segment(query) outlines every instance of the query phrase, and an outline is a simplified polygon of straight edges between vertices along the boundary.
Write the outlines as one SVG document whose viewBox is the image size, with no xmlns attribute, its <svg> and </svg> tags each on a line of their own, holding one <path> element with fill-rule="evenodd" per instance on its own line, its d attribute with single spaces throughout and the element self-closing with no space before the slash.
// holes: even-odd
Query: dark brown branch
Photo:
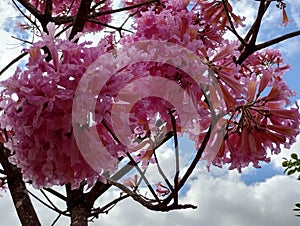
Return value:
<svg viewBox="0 0 300 226">
<path fill-rule="evenodd" d="M 69 40 L 72 40 L 78 32 L 80 32 L 83 30 L 84 26 L 85 23 L 88 18 L 92 1 L 93 0 L 81 0 L 77 13 L 77 14 L 74 21 L 72 30 L 71 31 L 69 38 Z"/>
<path fill-rule="evenodd" d="M 261 25 L 262 19 L 266 11 L 270 4 L 271 3 L 265 0 L 261 0 L 259 7 L 258 12 L 256 19 L 251 27 L 249 31 L 244 39 L 248 44 L 245 46 L 242 44 L 239 48 L 240 52 L 241 50 L 242 52 L 239 58 L 236 62 L 238 64 L 242 64 L 247 57 L 256 51 L 255 46 L 259 31 Z M 250 42 L 249 40 L 250 38 Z"/>
<path fill-rule="evenodd" d="M 119 202 L 131 196 L 127 195 L 122 195 L 124 196 L 120 196 L 120 197 L 115 199 L 107 204 L 100 208 L 101 207 L 93 209 L 89 216 L 90 217 L 98 217 L 99 214 L 106 213 L 106 214 Z"/>
<path fill-rule="evenodd" d="M 91 210 L 94 203 L 92 202 L 88 202 L 84 193 L 83 192 L 84 184 L 83 184 L 77 189 L 72 189 L 70 184 L 68 184 L 64 187 L 66 187 L 67 199 L 67 207 L 71 217 L 71 225 L 74 226 L 87 226 L 88 224 L 88 216 Z"/>
<path fill-rule="evenodd" d="M 260 50 L 266 48 L 270 46 L 281 42 L 286 40 L 300 35 L 300 30 L 296 31 L 295 31 L 281 36 L 265 42 L 260 44 L 256 45 L 256 50 Z"/>
<path fill-rule="evenodd" d="M 15 6 L 17 9 L 24 17 L 25 18 L 34 26 L 39 30 L 40 30 L 39 26 L 37 25 L 35 21 L 34 21 L 21 10 L 20 7 L 16 4 L 14 0 L 12 1 Z"/>
<path fill-rule="evenodd" d="M 29 194 L 38 201 L 45 206 L 50 209 L 56 212 L 65 216 L 71 216 L 65 212 L 67 212 L 68 211 L 63 211 L 59 209 L 55 206 L 54 205 L 50 205 L 45 202 L 37 196 L 31 192 L 29 190 L 28 192 Z"/>
<path fill-rule="evenodd" d="M 20 60 L 21 59 L 29 53 L 27 52 L 25 52 L 21 54 L 14 59 L 8 64 L 0 71 L 0 76 L 8 69 L 14 64 Z"/>
<path fill-rule="evenodd" d="M 38 218 L 29 196 L 28 191 L 23 180 L 22 181 L 22 176 L 21 172 L 17 167 L 13 165 L 8 161 L 8 158 L 10 151 L 4 147 L 2 142 L 0 145 L 0 162 L 7 176 L 7 184 L 10 191 L 13 202 L 19 218 L 22 225 L 27 226 L 39 226 L 41 225 Z"/>
<path fill-rule="evenodd" d="M 46 0 L 46 2 L 44 16 L 50 18 L 52 17 L 53 6 L 52 5 L 52 0 Z"/>
<path fill-rule="evenodd" d="M 181 179 L 178 186 L 178 190 L 177 191 L 175 190 L 165 199 L 163 203 L 167 204 L 168 203 L 172 200 L 175 195 L 176 195 L 175 192 L 179 192 L 179 191 L 183 186 L 192 173 L 196 166 L 200 160 L 208 142 L 211 134 L 211 132 L 213 125 L 211 125 L 204 138 L 199 149 L 198 150 L 196 155 L 191 164 L 184 175 Z"/>
<path fill-rule="evenodd" d="M 176 126 L 176 121 L 172 111 L 170 109 L 169 114 L 171 118 L 171 121 L 172 127 L 174 134 L 173 136 L 174 140 L 175 158 L 175 168 L 174 185 L 174 192 L 173 190 L 174 196 L 174 203 L 177 204 L 178 204 L 178 200 L 179 182 L 179 170 L 180 172 L 179 165 L 179 155 L 178 144 L 178 140 Z"/>
<path fill-rule="evenodd" d="M 226 0 L 222 0 L 223 5 L 226 13 L 227 18 L 228 18 L 230 25 L 230 27 L 227 26 L 227 27 L 238 39 L 241 43 L 241 44 L 245 46 L 246 44 L 246 43 L 243 38 L 239 35 L 235 28 L 230 15 L 226 2 L 227 2 Z"/>
<path fill-rule="evenodd" d="M 86 195 L 86 199 L 93 202 L 111 187 L 111 184 L 107 183 L 108 184 L 105 184 L 100 181 L 98 181 L 94 186 Z M 127 164 L 114 174 L 111 178 L 112 180 L 116 181 L 120 180 L 120 179 L 134 168 L 133 164 L 130 162 Z M 166 134 L 166 135 L 159 143 L 155 144 L 154 145 L 153 151 L 154 151 L 167 141 L 173 136 L 173 132 L 171 131 Z"/>
<path fill-rule="evenodd" d="M 30 3 L 29 2 L 28 0 L 18 0 L 19 3 L 23 5 L 22 6 L 28 10 L 33 16 L 39 20 L 41 20 L 43 16 L 43 14 L 34 6 Z"/>
<path fill-rule="evenodd" d="M 267 2 L 266 4 L 266 0 L 264 0 L 260 1 L 260 3 L 259 8 L 256 19 L 247 33 L 244 39 L 246 43 L 247 42 L 248 42 L 255 32 L 258 32 L 259 29 L 258 24 L 260 24 L 263 17 L 266 11 L 270 4 L 270 2 Z"/>
<path fill-rule="evenodd" d="M 112 10 L 105 11 L 101 11 L 93 14 L 92 15 L 88 15 L 87 19 L 90 19 L 95 18 L 100 16 L 109 15 L 113 15 L 111 14 L 127 11 L 133 9 L 149 4 L 157 2 L 159 2 L 159 0 L 151 0 L 141 3 L 130 6 Z M 59 16 L 53 18 L 52 21 L 57 25 L 69 23 L 71 23 L 75 20 L 75 16 Z"/>
<path fill-rule="evenodd" d="M 177 209 L 185 209 L 189 208 L 196 209 L 197 207 L 193 205 L 190 204 L 182 205 L 174 203 L 171 205 L 164 204 L 162 203 L 157 203 L 156 205 L 156 200 L 148 200 L 144 199 L 142 195 L 135 193 L 137 192 L 132 191 L 124 185 L 112 180 L 109 180 L 109 183 L 119 188 L 120 189 L 136 201 L 143 205 L 145 207 L 150 210 L 157 211 L 166 212 Z"/>
<path fill-rule="evenodd" d="M 53 195 L 54 195 L 64 201 L 68 200 L 67 199 L 65 196 L 54 190 L 50 188 L 44 188 L 44 190 L 45 190 L 52 194 Z"/>
<path fill-rule="evenodd" d="M 259 31 L 263 17 L 269 6 L 271 2 L 266 0 L 261 0 L 260 3 L 257 15 L 255 20 L 245 37 L 244 39 L 245 43 L 248 43 L 246 45 L 242 43 L 239 48 L 239 49 L 242 53 L 239 58 L 236 62 L 238 64 L 242 64 L 246 58 L 254 52 L 256 51 L 255 48 L 255 46 L 257 39 Z"/>
</svg>

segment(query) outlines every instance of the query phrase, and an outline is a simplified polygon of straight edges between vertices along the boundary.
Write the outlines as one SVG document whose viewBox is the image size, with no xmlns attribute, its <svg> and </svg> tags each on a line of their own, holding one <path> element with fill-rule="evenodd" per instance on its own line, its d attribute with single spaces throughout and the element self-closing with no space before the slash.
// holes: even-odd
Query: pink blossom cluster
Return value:
<svg viewBox="0 0 300 226">
<path fill-rule="evenodd" d="M 259 161 L 270 161 L 266 151 L 269 150 L 273 153 L 278 154 L 282 147 L 288 148 L 296 141 L 296 137 L 299 133 L 299 126 L 300 118 L 298 105 L 288 108 L 286 107 L 291 104 L 289 98 L 295 95 L 294 91 L 290 90 L 283 78 L 284 75 L 289 66 L 284 64 L 281 54 L 276 50 L 268 50 L 256 53 L 249 57 L 244 63 L 236 75 L 241 87 L 226 85 L 226 81 L 220 85 L 226 87 L 223 89 L 224 99 L 229 110 L 228 115 L 229 116 L 225 138 L 219 151 L 216 157 L 212 163 L 220 166 L 224 163 L 231 163 L 230 169 L 236 168 L 240 170 L 251 162 L 253 163 L 254 167 L 259 167 Z"/>
<path fill-rule="evenodd" d="M 91 186 L 99 176 L 99 172 L 95 172 L 85 161 L 81 155 L 76 144 L 72 131 L 72 123 L 71 119 L 73 98 L 78 82 L 88 66 L 101 54 L 107 51 L 111 45 L 111 37 L 104 38 L 100 44 L 96 47 L 89 47 L 87 43 L 79 44 L 65 40 L 53 38 L 55 28 L 53 24 L 48 25 L 49 35 L 42 33 L 42 41 L 33 44 L 31 48 L 24 50 L 29 52 L 29 59 L 23 72 L 19 67 L 13 76 L 0 84 L 6 88 L 1 93 L 2 97 L 1 106 L 5 113 L 1 116 L 1 126 L 7 130 L 13 130 L 14 136 L 5 144 L 7 148 L 11 150 L 13 154 L 9 160 L 21 168 L 25 181 L 31 181 L 35 187 L 47 187 L 53 185 L 59 185 L 70 183 L 76 188 L 86 178 Z M 47 55 L 43 51 L 44 46 L 48 47 L 52 59 L 49 63 L 45 59 Z M 114 170 L 115 165 L 102 166 L 106 171 Z"/>
<path fill-rule="evenodd" d="M 117 166 L 117 159 L 132 154 L 135 161 L 142 161 L 144 168 L 150 163 L 155 163 L 152 150 L 144 148 L 163 133 L 176 129 L 179 134 L 186 133 L 195 143 L 196 149 L 200 148 L 202 141 L 215 117 L 215 109 L 221 114 L 224 126 L 213 131 L 223 130 L 222 136 L 217 136 L 218 141 L 212 140 L 208 144 L 203 157 L 211 164 L 221 167 L 225 164 L 230 164 L 230 169 L 241 169 L 251 163 L 258 168 L 260 161 L 269 162 L 268 150 L 277 154 L 282 146 L 289 148 L 298 134 L 300 118 L 298 106 L 287 108 L 290 103 L 289 98 L 295 94 L 284 81 L 284 74 L 289 67 L 283 63 L 282 57 L 278 51 L 268 50 L 253 54 L 240 66 L 233 60 L 239 57 L 238 42 L 225 40 L 223 36 L 228 24 L 223 6 L 219 1 L 189 1 L 169 0 L 154 4 L 146 5 L 134 18 L 134 33 L 121 38 L 120 44 L 124 45 L 149 40 L 175 43 L 187 49 L 199 57 L 202 63 L 209 68 L 206 77 L 218 84 L 223 95 L 216 95 L 214 86 L 203 88 L 188 74 L 177 68 L 166 63 L 152 62 L 140 62 L 128 65 L 110 78 L 96 97 L 97 102 L 93 119 L 97 125 L 98 136 L 110 155 L 104 155 L 101 168 L 98 172 L 91 168 L 80 153 L 74 137 L 72 125 L 72 104 L 77 86 L 87 69 L 102 54 L 116 51 L 113 34 L 103 38 L 96 47 L 91 47 L 86 43 L 78 44 L 71 41 L 54 38 L 55 29 L 53 24 L 48 25 L 49 34 L 42 33 L 42 40 L 34 44 L 28 49 L 29 59 L 24 70 L 18 68 L 13 76 L 0 84 L 5 87 L 1 93 L 2 99 L 0 106 L 4 113 L 1 117 L 1 127 L 15 134 L 5 145 L 12 151 L 11 161 L 21 168 L 25 180 L 32 182 L 35 187 L 44 187 L 71 183 L 76 188 L 85 178 L 91 186 L 97 179 L 103 179 L 99 174 L 103 172 L 114 172 Z M 169 93 L 170 98 L 175 96 L 185 106 L 180 115 L 169 100 L 152 95 L 147 77 L 167 79 L 177 84 L 188 96 L 183 96 L 176 92 Z M 132 142 L 132 147 L 127 147 L 114 138 L 112 115 L 117 113 L 129 113 L 130 128 L 133 135 L 127 138 Z M 80 1 L 53 1 L 56 7 L 56 14 L 62 14 L 74 2 L 71 14 L 75 15 Z M 135 95 L 140 92 L 148 94 L 147 98 L 142 98 L 129 110 L 123 99 L 125 95 Z M 229 2 L 227 6 L 236 26 L 241 26 L 243 19 L 234 14 Z M 169 192 L 162 184 L 157 184 L 157 192 L 163 195 Z M 193 114 L 189 107 L 188 100 L 196 107 L 197 116 Z M 127 186 L 134 187 L 137 182 L 137 178 L 126 182 Z M 119 112 L 111 111 L 114 104 L 119 106 Z M 86 24 L 86 30 L 100 29 Z M 141 1 L 126 1 L 127 6 Z M 43 11 L 44 3 L 35 1 Z M 214 142 L 219 144 L 219 148 L 214 148 Z M 49 53 L 51 60 L 45 60 Z M 123 125 L 124 121 L 120 120 L 119 125 Z M 44 52 L 45 46 L 48 51 Z"/>
<path fill-rule="evenodd" d="M 239 171 L 250 163 L 259 168 L 259 161 L 268 162 L 267 149 L 274 153 L 279 153 L 281 146 L 288 147 L 295 142 L 295 138 L 299 132 L 299 115 L 298 106 L 286 109 L 290 103 L 289 98 L 296 94 L 287 85 L 283 78 L 288 66 L 283 64 L 282 55 L 276 50 L 268 50 L 254 54 L 245 61 L 242 66 L 236 64 L 233 59 L 239 58 L 238 42 L 230 42 L 222 37 L 229 22 L 225 20 L 227 16 L 221 1 L 195 1 L 191 9 L 186 8 L 191 1 L 170 1 L 163 2 L 163 10 L 158 12 L 154 6 L 150 6 L 147 11 L 141 11 L 133 26 L 135 30 L 134 34 L 122 40 L 124 42 L 135 42 L 152 39 L 177 43 L 197 53 L 207 64 L 215 72 L 213 76 L 218 82 L 222 91 L 225 105 L 224 112 L 224 117 L 227 121 L 223 140 L 218 151 L 208 147 L 204 154 L 204 159 L 208 159 L 208 164 L 213 164 L 221 167 L 224 163 L 230 163 L 230 169 L 237 168 Z M 203 94 L 181 73 L 177 71 L 176 75 L 181 85 L 194 98 L 194 102 L 199 102 L 199 108 L 204 113 L 200 100 Z M 169 78 L 172 76 L 169 69 L 158 68 L 152 63 L 153 70 L 150 65 L 147 71 L 153 72 L 152 76 L 160 73 Z M 231 5 L 227 2 L 227 8 L 236 26 L 243 26 L 244 19 L 234 14 Z M 208 128 L 209 124 L 205 124 L 212 117 L 207 111 L 198 122 L 204 130 Z M 197 149 L 200 147 L 204 133 L 200 132 L 197 138 L 189 131 L 184 131 L 189 133 L 191 139 L 195 140 Z M 149 105 L 150 107 L 157 106 L 158 103 Z M 138 71 L 136 67 L 130 72 Z M 170 124 L 164 117 L 163 120 Z M 146 112 L 152 112 L 149 108 Z"/>
</svg>

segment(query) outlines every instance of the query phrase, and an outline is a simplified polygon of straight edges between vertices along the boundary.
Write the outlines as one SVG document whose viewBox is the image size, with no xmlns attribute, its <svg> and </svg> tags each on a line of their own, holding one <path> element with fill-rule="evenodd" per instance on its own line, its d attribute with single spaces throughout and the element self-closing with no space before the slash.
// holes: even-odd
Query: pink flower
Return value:
<svg viewBox="0 0 300 226">
<path fill-rule="evenodd" d="M 30 53 L 29 60 L 24 71 L 17 69 L 14 75 L 6 81 L 1 82 L 1 85 L 5 87 L 1 93 L 2 100 L 0 104 L 5 113 L 1 115 L 1 127 L 7 130 L 13 129 L 14 134 L 4 145 L 14 153 L 9 160 L 18 166 L 22 170 L 25 181 L 32 181 L 34 187 L 48 187 L 54 185 L 63 185 L 67 183 L 71 183 L 73 187 L 78 187 L 83 180 L 87 180 L 90 186 L 98 179 L 104 180 L 99 174 L 101 170 L 96 172 L 85 160 L 78 149 L 72 130 L 71 117 L 74 94 L 80 79 L 86 69 L 98 56 L 106 51 L 106 45 L 110 45 L 105 38 L 99 47 L 88 48 L 85 43 L 81 44 L 74 43 L 67 41 L 53 38 L 54 32 L 54 27 L 49 26 L 50 35 L 42 34 L 43 40 L 34 44 L 30 49 L 26 50 Z M 113 171 L 116 166 L 111 164 L 113 156 L 109 154 L 103 156 L 105 164 L 102 165 L 102 171 Z M 46 55 L 42 53 L 41 48 L 46 45 L 50 50 L 53 60 L 48 63 L 45 59 Z M 109 131 L 101 134 L 103 138 L 110 137 Z M 107 150 L 115 150 L 115 147 L 111 147 Z M 56 57 L 59 51 L 61 53 L 60 57 Z"/>
<path fill-rule="evenodd" d="M 269 149 L 273 153 L 278 154 L 281 150 L 281 146 L 288 148 L 294 143 L 299 132 L 300 119 L 299 106 L 288 108 L 285 106 L 290 103 L 289 98 L 294 94 L 281 78 L 288 67 L 278 65 L 283 62 L 282 61 L 278 52 L 268 50 L 252 56 L 246 62 L 248 70 L 242 71 L 241 77 L 248 85 L 244 91 L 240 93 L 224 93 L 225 98 L 228 98 L 226 104 L 231 106 L 232 112 L 228 116 L 227 128 L 225 134 L 223 142 L 216 157 L 211 163 L 220 167 L 226 163 L 230 163 L 230 169 L 236 168 L 240 171 L 244 167 L 252 163 L 254 167 L 259 167 L 259 161 L 269 162 L 270 158 L 267 155 Z M 244 97 L 243 101 L 234 104 L 232 98 L 239 95 Z"/>
<path fill-rule="evenodd" d="M 149 149 L 147 150 L 141 150 L 139 155 L 133 158 L 137 162 L 142 162 L 142 168 L 145 169 L 146 169 L 151 162 L 152 164 L 156 163 L 155 158 L 153 156 L 153 150 Z"/>
<path fill-rule="evenodd" d="M 219 25 L 220 29 L 223 30 L 225 29 L 225 26 L 230 26 L 228 17 L 224 6 L 222 2 L 223 1 L 214 0 L 212 1 L 200 1 L 199 5 L 200 4 L 203 16 L 204 16 L 205 20 L 209 21 L 213 26 Z M 238 16 L 234 13 L 232 7 L 228 1 L 226 1 L 226 6 L 229 14 L 235 26 L 246 26 L 242 23 L 245 19 Z"/>
<path fill-rule="evenodd" d="M 123 182 L 123 185 L 130 187 L 132 190 L 136 189 L 138 185 L 138 175 L 135 174 L 133 177 L 126 178 Z"/>
<path fill-rule="evenodd" d="M 169 194 L 170 191 L 169 188 L 168 188 L 160 182 L 159 181 L 156 185 L 156 191 L 159 196 L 167 196 L 165 195 Z"/>
</svg>

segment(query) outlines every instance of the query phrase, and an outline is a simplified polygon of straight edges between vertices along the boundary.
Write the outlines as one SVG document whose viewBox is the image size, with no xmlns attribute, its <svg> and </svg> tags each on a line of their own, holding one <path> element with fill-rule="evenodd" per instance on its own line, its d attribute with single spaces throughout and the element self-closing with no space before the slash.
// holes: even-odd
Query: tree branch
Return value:
<svg viewBox="0 0 300 226">
<path fill-rule="evenodd" d="M 40 29 L 36 23 L 36 22 L 31 19 L 30 17 L 25 14 L 15 2 L 16 1 L 12 0 L 13 3 L 20 13 L 33 25 L 39 30 L 40 30 Z"/>
<path fill-rule="evenodd" d="M 64 201 L 68 200 L 67 199 L 65 196 L 54 190 L 50 188 L 44 188 L 44 190 L 45 190 L 59 198 Z"/>
<path fill-rule="evenodd" d="M 295 31 L 281 36 L 265 42 L 260 44 L 256 45 L 256 50 L 260 50 L 266 48 L 270 46 L 281 42 L 286 40 L 300 35 L 300 30 L 296 31 Z"/>
<path fill-rule="evenodd" d="M 71 31 L 69 38 L 69 40 L 72 40 L 78 32 L 80 32 L 83 30 L 84 26 L 85 23 L 88 18 L 92 1 L 93 0 L 81 0 L 80 5 L 78 9 L 77 14 L 74 21 L 72 30 Z"/>
<path fill-rule="evenodd" d="M 119 202 L 129 197 L 130 197 L 130 196 L 126 194 L 126 195 L 121 196 L 112 201 L 100 208 L 101 207 L 93 209 L 89 216 L 90 217 L 98 217 L 98 215 L 102 213 L 106 213 L 106 214 Z"/>
<path fill-rule="evenodd" d="M 171 118 L 171 120 L 172 128 L 174 133 L 173 138 L 174 136 L 174 140 L 175 158 L 175 168 L 174 185 L 174 191 L 173 189 L 174 195 L 174 203 L 177 204 L 178 204 L 178 200 L 179 182 L 179 170 L 180 172 L 179 163 L 179 155 L 178 144 L 178 140 L 176 128 L 176 121 L 172 111 L 170 109 L 169 114 Z"/>
<path fill-rule="evenodd" d="M 238 39 L 241 43 L 241 44 L 245 46 L 246 44 L 246 43 L 243 38 L 239 35 L 235 28 L 230 15 L 229 12 L 226 2 L 225 1 L 227 0 L 222 0 L 223 5 L 226 13 L 226 15 L 229 21 L 230 25 L 230 27 L 227 26 L 227 27 Z"/>
<path fill-rule="evenodd" d="M 213 125 L 211 125 L 208 130 L 203 140 L 199 149 L 198 150 L 196 155 L 191 164 L 184 175 L 181 179 L 178 186 L 178 190 L 174 190 L 164 201 L 163 203 L 167 204 L 168 203 L 171 201 L 176 194 L 175 193 L 179 191 L 183 186 L 186 182 L 189 177 L 192 173 L 196 166 L 200 160 L 207 144 L 209 140 L 211 133 L 211 132 Z"/>
<path fill-rule="evenodd" d="M 17 0 L 21 5 L 22 3 L 22 6 L 30 12 L 33 16 L 39 20 L 41 20 L 43 16 L 43 14 L 34 6 L 27 0 Z"/>
<path fill-rule="evenodd" d="M 117 187 L 127 194 L 136 201 L 143 205 L 145 207 L 150 210 L 165 212 L 166 212 L 177 209 L 185 209 L 189 208 L 196 209 L 197 207 L 193 205 L 189 204 L 182 205 L 174 203 L 172 205 L 168 205 L 163 203 L 154 204 L 158 201 L 154 200 L 148 200 L 144 199 L 142 195 L 135 193 L 137 192 L 132 191 L 124 185 L 117 182 L 109 179 L 109 183 Z"/>
<path fill-rule="evenodd" d="M 130 6 L 117 9 L 110 10 L 106 11 L 102 11 L 95 13 L 91 15 L 88 15 L 87 19 L 92 19 L 100 16 L 109 15 L 113 15 L 111 14 L 127 11 L 133 9 L 149 4 L 157 2 L 157 3 L 161 1 L 159 0 L 150 0 L 148 1 Z M 73 22 L 75 20 L 75 16 L 58 16 L 56 17 L 55 17 L 51 20 L 57 25 L 64 24 Z"/>
<path fill-rule="evenodd" d="M 247 43 L 249 41 L 251 37 L 254 33 L 254 32 L 258 32 L 259 28 L 257 28 L 257 25 L 262 23 L 261 22 L 261 21 L 267 9 L 270 4 L 270 2 L 266 2 L 266 0 L 261 0 L 260 3 L 259 8 L 256 19 L 255 20 L 251 27 L 247 33 L 244 39 Z M 265 5 L 266 3 L 267 5 Z"/>
<path fill-rule="evenodd" d="M 38 201 L 45 206 L 50 209 L 56 212 L 65 216 L 71 216 L 65 212 L 67 212 L 68 211 L 63 211 L 59 209 L 54 205 L 52 203 L 48 198 L 47 196 L 47 200 L 50 201 L 50 205 L 45 202 L 37 196 L 31 192 L 29 190 L 28 192 L 29 194 Z"/>
<path fill-rule="evenodd" d="M 93 187 L 86 195 L 86 199 L 89 200 L 94 201 L 99 197 L 112 186 L 109 183 L 105 184 L 99 180 Z M 134 168 L 134 165 L 130 162 L 129 162 L 114 174 L 111 178 L 112 180 L 116 181 L 120 180 L 120 179 Z M 162 140 L 155 144 L 154 145 L 153 151 L 154 151 L 167 141 L 173 136 L 173 132 L 171 131 L 169 132 L 168 132 Z"/>
<path fill-rule="evenodd" d="M 10 151 L 3 146 L 3 143 L 0 143 L 0 162 L 7 176 L 7 181 L 8 187 L 10 191 L 18 216 L 22 225 L 27 226 L 39 226 L 41 225 L 38 218 L 34 208 L 32 204 L 26 187 L 22 177 L 21 171 L 15 166 L 11 164 L 8 160 L 8 158 Z"/>
</svg>

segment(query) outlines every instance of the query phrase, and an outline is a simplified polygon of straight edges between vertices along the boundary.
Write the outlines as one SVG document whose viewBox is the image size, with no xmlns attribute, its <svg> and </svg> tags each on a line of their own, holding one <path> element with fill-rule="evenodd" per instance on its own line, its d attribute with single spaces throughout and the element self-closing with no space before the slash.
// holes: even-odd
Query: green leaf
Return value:
<svg viewBox="0 0 300 226">
<path fill-rule="evenodd" d="M 298 160 L 298 157 L 296 153 L 292 153 L 291 155 L 291 159 L 292 158 L 296 160 Z"/>
<path fill-rule="evenodd" d="M 292 169 L 288 171 L 287 170 L 287 175 L 291 175 L 295 173 L 295 171 L 296 170 Z"/>
<path fill-rule="evenodd" d="M 300 207 L 300 203 L 298 203 L 294 205 L 297 206 L 299 209 Z"/>
<path fill-rule="evenodd" d="M 282 161 L 282 167 L 287 167 L 288 165 L 288 161 L 284 161 L 283 163 Z"/>
</svg>

